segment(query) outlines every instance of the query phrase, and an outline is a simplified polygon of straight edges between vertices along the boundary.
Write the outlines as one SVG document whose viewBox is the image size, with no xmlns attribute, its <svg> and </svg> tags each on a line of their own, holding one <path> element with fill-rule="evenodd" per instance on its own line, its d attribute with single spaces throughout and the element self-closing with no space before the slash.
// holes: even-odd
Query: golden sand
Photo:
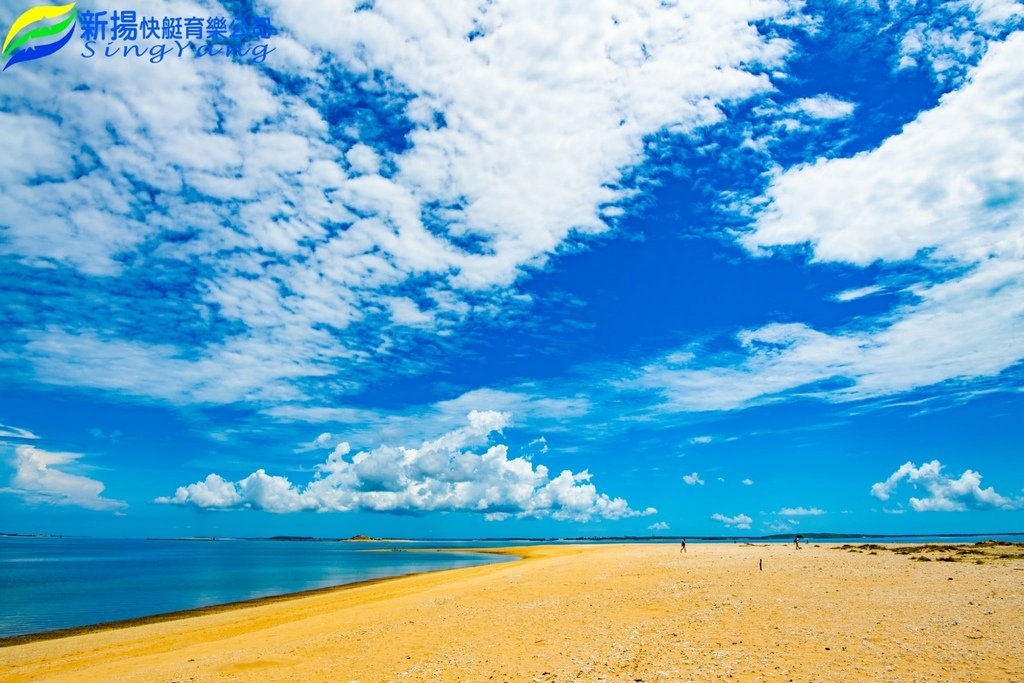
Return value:
<svg viewBox="0 0 1024 683">
<path fill-rule="evenodd" d="M 159 623 L 143 624 L 0 648 L 0 681 L 176 682 L 207 681 L 819 681 L 1024 681 L 1024 561 L 994 557 L 961 562 L 921 561 L 883 549 L 845 549 L 834 546 L 691 544 L 684 555 L 673 545 L 539 547 L 511 551 L 526 556 L 523 561 L 425 574 Z"/>
</svg>

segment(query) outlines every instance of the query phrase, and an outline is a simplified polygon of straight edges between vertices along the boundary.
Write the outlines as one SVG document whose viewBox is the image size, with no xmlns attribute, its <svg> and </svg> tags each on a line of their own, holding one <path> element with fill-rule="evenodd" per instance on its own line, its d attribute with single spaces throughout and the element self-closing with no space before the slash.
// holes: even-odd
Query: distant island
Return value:
<svg viewBox="0 0 1024 683">
<path fill-rule="evenodd" d="M 697 535 L 681 532 L 673 535 L 652 535 L 586 536 L 562 537 L 526 537 L 520 536 L 504 537 L 462 538 L 449 537 L 423 538 L 401 538 L 375 537 L 360 533 L 347 537 L 324 537 L 289 535 L 280 535 L 269 537 L 213 537 L 205 536 L 183 537 L 146 537 L 150 541 L 269 541 L 292 542 L 410 542 L 433 543 L 440 542 L 533 543 L 600 542 L 622 542 L 639 541 L 643 542 L 674 541 L 683 538 L 693 541 L 720 542 L 747 542 L 789 540 L 796 536 L 806 540 L 832 540 L 883 539 L 963 538 L 1024 536 L 1024 532 L 949 533 L 891 534 L 819 532 L 810 532 L 763 535 L 737 535 L 733 536 L 713 535 Z M 83 538 L 60 535 L 0 532 L 0 537 L 17 538 Z"/>
<path fill-rule="evenodd" d="M 280 541 L 335 541 L 367 542 L 393 540 L 368 536 L 363 534 L 357 534 L 353 536 L 345 538 L 320 538 L 309 536 L 276 536 L 270 537 L 265 540 Z"/>
</svg>

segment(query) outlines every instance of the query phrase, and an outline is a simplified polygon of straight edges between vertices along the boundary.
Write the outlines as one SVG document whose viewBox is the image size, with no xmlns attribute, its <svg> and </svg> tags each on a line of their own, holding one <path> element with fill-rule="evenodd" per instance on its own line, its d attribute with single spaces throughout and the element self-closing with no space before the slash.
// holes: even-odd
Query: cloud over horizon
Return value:
<svg viewBox="0 0 1024 683">
<path fill-rule="evenodd" d="M 584 522 L 594 519 L 617 519 L 655 514 L 656 509 L 633 510 L 625 500 L 598 493 L 587 471 L 575 473 L 567 469 L 552 477 L 544 464 L 535 465 L 524 457 L 508 458 L 508 446 L 496 443 L 477 453 L 468 447 L 485 444 L 489 435 L 508 426 L 511 415 L 492 411 L 472 411 L 467 416 L 468 424 L 414 448 L 384 446 L 350 455 L 348 443 L 338 445 L 324 463 L 317 465 L 313 479 L 304 486 L 297 486 L 284 477 L 269 475 L 261 468 L 238 482 L 231 482 L 214 473 L 202 481 L 178 488 L 174 495 L 157 498 L 158 503 L 195 506 L 204 509 L 252 508 L 278 513 L 303 511 L 342 512 L 355 510 L 412 514 L 441 511 L 475 512 L 489 521 L 500 521 L 515 516 Z"/>
<path fill-rule="evenodd" d="M 719 513 L 715 513 L 711 515 L 710 519 L 721 523 L 729 528 L 744 529 L 750 529 L 753 521 L 748 515 L 741 513 L 731 517 Z"/>
<path fill-rule="evenodd" d="M 981 488 L 981 474 L 968 468 L 957 478 L 943 474 L 944 465 L 937 459 L 918 466 L 909 461 L 903 464 L 884 481 L 875 483 L 871 488 L 872 495 L 883 501 L 888 501 L 901 482 L 906 481 L 915 489 L 923 489 L 928 495 L 924 497 L 909 497 L 909 504 L 916 512 L 939 511 L 953 512 L 974 509 L 999 509 L 1010 510 L 1024 508 L 1024 497 L 1012 498 L 998 494 L 993 487 Z"/>
<path fill-rule="evenodd" d="M 79 507 L 95 510 L 118 510 L 128 506 L 125 501 L 107 498 L 101 495 L 105 488 L 104 484 L 98 480 L 65 471 L 67 466 L 73 466 L 84 456 L 79 453 L 57 452 L 48 451 L 29 445 L 22 445 L 14 448 L 14 473 L 9 487 L 3 491 L 18 495 L 29 503 Z"/>
</svg>

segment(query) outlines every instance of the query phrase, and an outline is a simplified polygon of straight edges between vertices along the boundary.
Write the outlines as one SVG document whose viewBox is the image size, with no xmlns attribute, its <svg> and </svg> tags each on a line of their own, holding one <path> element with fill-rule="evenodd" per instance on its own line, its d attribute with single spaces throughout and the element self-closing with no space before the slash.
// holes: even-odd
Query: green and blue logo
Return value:
<svg viewBox="0 0 1024 683">
<path fill-rule="evenodd" d="M 0 61 L 5 62 L 3 71 L 15 64 L 38 59 L 51 55 L 65 46 L 74 36 L 77 15 L 76 2 L 65 5 L 57 6 L 36 6 L 22 13 L 13 23 L 5 38 L 0 56 Z"/>
</svg>

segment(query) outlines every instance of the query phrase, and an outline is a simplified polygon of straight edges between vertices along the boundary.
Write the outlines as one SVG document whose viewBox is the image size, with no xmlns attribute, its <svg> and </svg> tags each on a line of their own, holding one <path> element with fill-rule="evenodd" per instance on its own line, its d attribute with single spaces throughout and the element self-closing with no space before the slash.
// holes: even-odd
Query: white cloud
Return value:
<svg viewBox="0 0 1024 683">
<path fill-rule="evenodd" d="M 347 441 L 360 444 L 385 443 L 407 443 L 428 440 L 439 432 L 455 430 L 465 423 L 466 414 L 472 410 L 501 412 L 515 415 L 517 422 L 529 424 L 530 428 L 551 434 L 570 430 L 577 419 L 593 411 L 591 401 L 583 395 L 551 396 L 545 388 L 534 385 L 524 385 L 501 390 L 489 388 L 474 389 L 452 398 L 425 405 L 413 405 L 402 411 L 382 411 L 348 407 L 336 407 L 293 404 L 275 405 L 262 412 L 275 419 L 303 422 L 325 426 L 331 425 L 334 430 L 344 429 L 344 437 Z M 543 455 L 549 447 L 547 437 L 541 436 L 527 444 L 526 453 Z M 300 452 L 314 448 L 310 443 L 298 448 Z M 336 439 L 340 439 L 337 431 L 331 431 Z"/>
<path fill-rule="evenodd" d="M 701 478 L 697 472 L 693 472 L 693 473 L 685 475 L 682 478 L 685 483 L 690 486 L 697 485 L 704 485 L 705 481 Z"/>
<path fill-rule="evenodd" d="M 746 486 L 751 486 L 755 483 L 754 482 L 751 478 L 745 478 L 741 480 L 741 483 Z"/>
<path fill-rule="evenodd" d="M 797 112 L 814 119 L 833 120 L 847 118 L 853 114 L 856 104 L 839 99 L 827 94 L 817 95 L 818 96 L 800 98 L 787 108 L 788 111 Z"/>
<path fill-rule="evenodd" d="M 242 504 L 242 498 L 235 485 L 216 474 L 210 474 L 203 481 L 178 488 L 174 497 L 158 497 L 154 502 L 163 503 L 181 503 L 188 502 L 199 508 L 226 508 Z"/>
<path fill-rule="evenodd" d="M 896 261 L 914 258 L 921 249 L 938 249 L 937 257 L 973 265 L 993 256 L 1016 254 L 1013 236 L 1020 228 L 1019 208 L 1022 199 L 1016 172 L 1023 144 L 1015 134 L 1024 118 L 1019 105 L 1024 87 L 1015 68 L 1024 52 L 1024 33 L 993 46 L 963 88 L 945 95 L 936 108 L 924 112 L 876 149 L 852 158 L 823 159 L 788 170 L 776 176 L 767 192 L 768 207 L 758 216 L 755 229 L 742 240 L 750 250 L 805 243 L 812 245 L 815 259 L 866 265 L 878 260 Z"/>
<path fill-rule="evenodd" d="M 18 494 L 28 502 L 74 506 L 97 510 L 116 510 L 126 507 L 126 503 L 120 500 L 105 498 L 101 495 L 105 487 L 101 481 L 63 471 L 65 466 L 73 466 L 83 455 L 78 453 L 56 452 L 47 451 L 28 445 L 16 447 L 14 462 L 15 473 L 7 492 Z"/>
<path fill-rule="evenodd" d="M 242 63 L 176 59 L 159 64 L 160 78 L 152 78 L 152 63 L 108 59 L 100 70 L 85 60 L 48 60 L 36 70 L 13 70 L 0 98 L 3 125 L 21 163 L 5 168 L 0 208 L 5 230 L 0 249 L 31 267 L 73 269 L 88 276 L 115 278 L 157 262 L 175 262 L 194 275 L 181 284 L 189 314 L 211 322 L 205 333 L 154 343 L 77 325 L 74 315 L 51 327 L 19 331 L 40 381 L 116 391 L 180 403 L 283 402 L 307 399 L 306 380 L 329 377 L 333 392 L 361 384 L 350 369 L 410 357 L 379 353 L 408 332 L 445 335 L 470 316 L 496 316 L 517 279 L 580 237 L 603 232 L 637 192 L 625 178 L 646 158 L 645 140 L 664 129 L 682 135 L 724 119 L 719 107 L 772 89 L 766 72 L 779 68 L 791 45 L 758 32 L 758 24 L 789 16 L 793 2 L 754 0 L 738 3 L 580 3 L 562 6 L 540 1 L 502 5 L 442 1 L 417 4 L 379 0 L 366 10 L 354 2 L 327 0 L 303 3 L 269 2 L 276 28 L 274 68 L 284 79 L 304 83 L 300 97 L 263 72 Z M 331 87 L 333 69 L 368 79 L 402 123 L 407 149 L 388 150 L 353 118 L 342 134 L 329 123 L 327 112 L 345 111 L 344 92 Z M 138 12 L 184 16 L 203 12 L 191 2 L 139 0 Z M 125 356 L 127 370 L 110 374 L 110 359 Z M 411 282 L 420 297 L 398 294 Z M 45 83 L 64 84 L 55 96 Z"/>
<path fill-rule="evenodd" d="M 713 441 L 713 437 L 704 435 L 705 436 L 697 436 L 690 439 L 689 442 L 691 444 L 701 444 L 701 445 L 710 443 Z"/>
<path fill-rule="evenodd" d="M 330 445 L 335 437 L 329 432 L 323 432 L 314 439 L 313 444 L 314 446 L 322 448 L 331 447 Z"/>
<path fill-rule="evenodd" d="M 208 508 L 252 508 L 281 513 L 308 510 L 324 512 L 356 510 L 407 513 L 434 511 L 465 511 L 483 514 L 488 521 L 500 521 L 514 515 L 520 517 L 548 517 L 558 520 L 587 521 L 594 518 L 614 519 L 655 514 L 656 509 L 633 510 L 625 500 L 597 492 L 588 471 L 574 473 L 566 469 L 552 477 L 545 465 L 535 465 L 525 458 L 509 458 L 506 445 L 492 445 L 477 454 L 467 447 L 486 443 L 488 436 L 509 425 L 510 415 L 493 411 L 471 411 L 468 416 L 468 424 L 414 448 L 383 446 L 348 457 L 348 443 L 342 445 L 316 468 L 314 479 L 301 488 L 283 477 L 269 475 L 261 469 L 234 483 L 212 473 L 206 480 L 178 488 L 173 496 L 157 498 L 157 502 Z"/>
<path fill-rule="evenodd" d="M 827 334 L 800 323 L 773 323 L 738 333 L 739 350 L 673 362 L 670 354 L 643 367 L 631 384 L 662 393 L 667 410 L 727 410 L 798 394 L 840 401 L 886 396 L 951 381 L 994 377 L 1024 359 L 1024 140 L 1024 81 L 1019 76 L 1019 65 L 1024 58 L 1024 33 L 992 46 L 963 89 L 945 95 L 937 107 L 924 113 L 874 150 L 851 158 L 823 159 L 781 172 L 771 181 L 753 229 L 740 239 L 752 252 L 765 253 L 790 246 L 808 245 L 815 261 L 833 261 L 865 266 L 878 261 L 917 263 L 931 270 L 935 281 L 910 288 L 902 303 L 884 315 Z"/>
<path fill-rule="evenodd" d="M 958 83 L 964 76 L 965 67 L 975 62 L 984 52 L 989 42 L 1005 31 L 1019 25 L 1019 19 L 1024 12 L 1024 5 L 1017 0 L 955 0 L 938 4 L 935 11 L 925 14 L 922 19 L 913 23 L 901 38 L 898 69 L 907 69 L 925 65 L 941 83 Z M 904 3 L 912 12 L 909 18 L 914 19 L 913 3 Z M 897 11 L 902 10 L 901 4 L 891 5 Z"/>
<path fill-rule="evenodd" d="M 720 513 L 716 513 L 710 516 L 712 520 L 720 522 L 727 527 L 741 529 L 749 529 L 753 521 L 751 517 L 741 513 L 731 517 L 726 516 Z"/>
<path fill-rule="evenodd" d="M 918 467 L 912 462 L 906 462 L 884 481 L 876 483 L 871 488 L 872 495 L 883 501 L 888 501 L 899 484 L 905 480 L 916 489 L 923 489 L 928 495 L 922 498 L 912 497 L 908 500 L 914 511 L 961 511 L 969 509 L 1019 509 L 1024 507 L 1024 498 L 1012 499 L 997 493 L 993 487 L 981 488 L 981 474 L 969 469 L 964 471 L 958 479 L 942 474 L 943 465 L 940 461 L 934 460 Z"/>
<path fill-rule="evenodd" d="M 667 530 L 670 528 L 669 524 L 663 521 L 659 521 L 652 524 L 647 527 L 648 530 L 657 531 Z"/>
<path fill-rule="evenodd" d="M 661 361 L 647 365 L 628 385 L 657 391 L 665 398 L 664 410 L 698 411 L 732 409 L 803 385 L 846 372 L 857 347 L 856 340 L 835 339 L 799 324 L 773 324 L 754 330 L 744 331 L 738 337 L 744 356 L 729 356 L 715 360 L 731 363 L 700 365 L 710 361 L 701 357 L 681 366 Z"/>
<path fill-rule="evenodd" d="M 530 441 L 527 445 L 527 450 L 535 446 L 541 455 L 545 454 L 549 452 L 549 447 L 547 443 L 546 437 L 542 436 L 537 438 Z"/>
<path fill-rule="evenodd" d="M 31 440 L 37 440 L 39 437 L 30 431 L 19 427 L 0 424 L 0 438 L 13 438 Z"/>
<path fill-rule="evenodd" d="M 380 159 L 377 153 L 371 147 L 360 143 L 353 146 L 346 154 L 346 159 L 355 171 L 362 174 L 377 174 L 380 169 Z"/>
<path fill-rule="evenodd" d="M 884 291 L 884 288 L 878 285 L 870 285 L 864 287 L 846 290 L 838 293 L 834 296 L 834 300 L 841 302 L 848 302 L 870 296 Z"/>
<path fill-rule="evenodd" d="M 826 514 L 824 510 L 814 507 L 809 508 L 801 507 L 793 507 L 789 508 L 783 508 L 776 512 L 777 515 L 790 517 L 795 516 L 818 516 Z"/>
</svg>

